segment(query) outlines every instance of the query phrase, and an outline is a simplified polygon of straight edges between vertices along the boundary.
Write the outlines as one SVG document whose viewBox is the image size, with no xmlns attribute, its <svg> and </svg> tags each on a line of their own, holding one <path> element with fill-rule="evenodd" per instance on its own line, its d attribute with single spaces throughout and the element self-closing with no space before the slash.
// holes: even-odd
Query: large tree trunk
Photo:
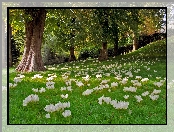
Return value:
<svg viewBox="0 0 174 132">
<path fill-rule="evenodd" d="M 103 42 L 102 44 L 102 48 L 100 52 L 99 59 L 98 57 L 99 61 L 107 60 L 108 58 L 107 46 L 107 42 Z"/>
<path fill-rule="evenodd" d="M 31 14 L 32 18 L 32 20 L 30 21 L 26 21 L 25 25 L 26 29 L 26 43 L 23 56 L 21 61 L 19 65 L 17 66 L 16 70 L 19 71 L 25 71 L 29 72 L 36 71 L 42 71 L 46 70 L 43 63 L 41 53 L 41 47 L 43 35 L 44 28 L 46 16 L 46 11 L 45 9 L 41 9 L 36 11 L 33 11 L 32 9 L 28 11 Z"/>
<path fill-rule="evenodd" d="M 11 46 L 12 48 L 11 44 L 12 32 L 12 28 L 10 23 L 9 25 L 9 37 L 8 35 L 9 39 L 8 37 L 9 41 L 9 67 L 13 66 L 12 65 L 12 50 Z"/>
</svg>

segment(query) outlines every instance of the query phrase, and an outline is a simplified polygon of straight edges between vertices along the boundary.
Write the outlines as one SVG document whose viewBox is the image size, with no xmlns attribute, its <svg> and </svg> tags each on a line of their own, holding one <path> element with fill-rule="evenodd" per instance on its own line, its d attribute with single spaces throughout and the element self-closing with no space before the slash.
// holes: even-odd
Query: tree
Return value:
<svg viewBox="0 0 174 132">
<path fill-rule="evenodd" d="M 109 19 L 108 17 L 110 9 L 96 9 L 95 13 L 98 19 L 99 25 L 101 26 L 102 32 L 102 39 L 101 37 L 102 43 L 102 48 L 100 52 L 99 58 L 98 58 L 100 61 L 109 59 L 108 58 L 107 45 L 107 39 L 109 27 Z"/>
<path fill-rule="evenodd" d="M 40 9 L 25 9 L 24 12 L 24 16 L 26 17 L 25 21 L 25 25 L 26 41 L 23 56 L 21 61 L 17 67 L 16 70 L 19 71 L 25 71 L 29 72 L 34 71 L 42 71 L 46 70 L 43 63 L 41 53 L 41 49 L 43 34 L 45 22 L 46 16 L 46 10 L 42 8 Z"/>
</svg>

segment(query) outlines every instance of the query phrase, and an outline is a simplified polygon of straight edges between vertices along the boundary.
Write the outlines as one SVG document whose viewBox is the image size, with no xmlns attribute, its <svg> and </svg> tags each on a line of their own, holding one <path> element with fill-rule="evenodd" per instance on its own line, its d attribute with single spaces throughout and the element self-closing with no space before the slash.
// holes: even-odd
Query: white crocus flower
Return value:
<svg viewBox="0 0 174 132">
<path fill-rule="evenodd" d="M 45 80 L 50 81 L 51 81 L 55 78 L 52 77 L 50 77 Z"/>
<path fill-rule="evenodd" d="M 42 87 L 39 91 L 41 93 L 46 91 L 45 88 Z"/>
<path fill-rule="evenodd" d="M 161 79 L 161 77 L 156 77 L 156 79 Z"/>
<path fill-rule="evenodd" d="M 102 102 L 102 101 L 104 97 L 104 94 L 102 97 L 98 98 L 98 99 L 99 102 L 98 102 L 101 106 Z"/>
<path fill-rule="evenodd" d="M 108 105 L 111 101 L 111 98 L 109 97 L 103 97 L 103 101 L 107 103 Z"/>
<path fill-rule="evenodd" d="M 68 94 L 64 95 L 62 93 L 61 97 L 65 99 L 68 98 Z"/>
<path fill-rule="evenodd" d="M 141 83 L 137 82 L 139 83 L 135 83 L 132 85 L 137 86 L 142 86 Z"/>
<path fill-rule="evenodd" d="M 47 104 L 45 108 L 43 109 L 48 112 L 52 112 L 56 111 L 56 107 L 52 104 L 48 105 Z"/>
<path fill-rule="evenodd" d="M 128 91 L 132 92 L 136 92 L 137 88 L 133 87 L 129 86 L 131 87 L 124 87 L 123 91 L 125 92 Z"/>
<path fill-rule="evenodd" d="M 55 82 L 46 82 L 46 88 L 49 89 L 54 89 L 54 86 Z"/>
<path fill-rule="evenodd" d="M 61 91 L 66 90 L 66 87 L 61 87 Z"/>
<path fill-rule="evenodd" d="M 136 79 L 141 79 L 143 77 L 139 76 L 136 76 Z"/>
<path fill-rule="evenodd" d="M 86 77 L 81 77 L 87 82 L 88 82 L 90 78 L 89 74 L 88 76 L 87 74 Z"/>
<path fill-rule="evenodd" d="M 46 118 L 50 118 L 50 114 L 48 114 L 50 113 L 46 114 L 45 118 L 46 116 Z"/>
<path fill-rule="evenodd" d="M 71 84 L 71 80 L 69 80 L 65 82 L 67 86 L 70 86 Z"/>
<path fill-rule="evenodd" d="M 131 83 L 138 83 L 140 81 L 136 80 L 131 80 Z"/>
<path fill-rule="evenodd" d="M 105 73 L 105 76 L 110 76 L 110 73 Z"/>
<path fill-rule="evenodd" d="M 72 87 L 70 86 L 69 85 L 66 89 L 69 91 L 72 91 Z"/>
<path fill-rule="evenodd" d="M 149 80 L 148 78 L 144 78 L 140 81 L 143 82 L 145 82 Z"/>
<path fill-rule="evenodd" d="M 12 84 L 13 83 L 9 83 L 9 87 L 16 87 L 18 85 L 16 83 Z"/>
<path fill-rule="evenodd" d="M 128 80 L 127 78 L 122 78 L 124 79 L 120 82 L 123 84 L 126 84 Z"/>
<path fill-rule="evenodd" d="M 137 95 L 133 96 L 137 99 L 137 102 L 141 102 L 143 100 L 139 94 L 139 96 Z"/>
<path fill-rule="evenodd" d="M 103 81 L 99 84 L 105 84 L 109 82 L 111 80 L 101 80 Z"/>
<path fill-rule="evenodd" d="M 101 74 L 97 74 L 96 76 L 97 78 L 101 78 L 103 76 Z"/>
<path fill-rule="evenodd" d="M 79 87 L 84 86 L 84 84 L 80 81 L 75 83 L 77 84 L 76 85 Z"/>
<path fill-rule="evenodd" d="M 15 83 L 21 82 L 23 80 L 19 77 L 15 77 L 14 80 Z"/>
<path fill-rule="evenodd" d="M 67 117 L 71 115 L 71 111 L 70 110 L 66 110 L 61 114 L 65 117 Z"/>
<path fill-rule="evenodd" d="M 129 95 L 124 95 L 124 98 L 127 99 L 129 98 Z"/>
<path fill-rule="evenodd" d="M 90 84 L 87 84 L 87 86 L 90 86 Z"/>
<path fill-rule="evenodd" d="M 38 92 L 38 88 L 36 89 L 32 88 L 32 89 L 34 92 Z"/>
<path fill-rule="evenodd" d="M 93 91 L 93 89 L 88 89 L 81 94 L 83 95 L 85 95 L 83 96 L 91 94 Z"/>
<path fill-rule="evenodd" d="M 36 74 L 36 76 L 35 74 L 33 78 L 32 76 L 32 79 L 40 78 L 44 77 L 39 74 Z"/>
<path fill-rule="evenodd" d="M 111 92 L 110 88 L 109 90 L 108 88 L 108 92 Z"/>
<path fill-rule="evenodd" d="M 19 78 L 21 78 L 21 79 L 25 77 L 25 75 L 23 75 L 19 74 Z"/>
<path fill-rule="evenodd" d="M 111 87 L 117 87 L 118 85 L 118 83 L 117 82 L 113 82 L 112 84 L 111 82 Z"/>
<path fill-rule="evenodd" d="M 153 84 L 159 87 L 160 87 L 164 84 L 160 82 L 157 82 L 153 83 Z"/>
<path fill-rule="evenodd" d="M 142 92 L 142 96 L 146 96 L 150 93 L 147 91 L 143 93 Z"/>
<path fill-rule="evenodd" d="M 148 96 L 153 100 L 153 101 L 158 99 L 159 97 L 159 95 L 154 95 L 152 94 Z"/>
<path fill-rule="evenodd" d="M 151 93 L 154 94 L 158 94 L 162 91 L 160 90 L 158 90 L 154 89 L 155 90 Z"/>
</svg>

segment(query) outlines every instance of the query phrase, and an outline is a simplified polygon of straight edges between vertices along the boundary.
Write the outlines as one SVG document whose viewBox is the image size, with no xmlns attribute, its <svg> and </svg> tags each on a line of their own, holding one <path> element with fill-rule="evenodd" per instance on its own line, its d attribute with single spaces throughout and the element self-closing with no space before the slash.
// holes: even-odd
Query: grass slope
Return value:
<svg viewBox="0 0 174 132">
<path fill-rule="evenodd" d="M 166 124 L 166 80 L 165 82 L 166 74 L 166 41 L 159 41 L 148 45 L 138 50 L 126 55 L 118 56 L 102 62 L 95 60 L 89 60 L 62 64 L 51 66 L 47 66 L 48 70 L 44 72 L 20 73 L 26 76 L 18 83 L 16 87 L 9 89 L 9 123 L 12 124 Z M 57 102 L 70 102 L 70 108 L 64 108 L 71 111 L 71 116 L 65 118 L 62 114 L 63 110 L 50 113 L 50 118 L 44 117 L 48 113 L 44 109 L 46 105 L 59 103 Z M 97 100 L 103 95 L 109 97 L 113 100 L 124 101 L 129 102 L 128 109 L 116 109 L 111 105 L 104 102 L 100 105 Z M 73 91 L 61 91 L 61 87 L 66 87 L 65 81 L 62 79 L 62 75 L 68 72 L 70 73 L 69 79 L 75 79 L 83 82 L 84 86 L 78 87 L 73 80 L 71 84 Z M 136 92 L 123 92 L 124 87 L 134 86 L 130 80 L 138 80 L 135 76 L 139 76 L 150 79 L 146 82 L 140 83 L 143 85 L 138 87 Z M 140 95 L 147 90 L 151 94 L 154 89 L 161 90 L 158 99 L 153 101 L 149 96 L 141 96 L 143 100 L 137 103 L 137 99 L 133 96 Z M 109 87 L 98 91 L 94 91 L 89 95 L 85 96 L 81 94 L 87 89 L 92 89 L 99 86 L 102 80 L 111 80 L 107 83 Z M 46 85 L 48 74 L 55 74 L 58 76 L 53 80 L 55 83 L 55 89 L 47 89 Z M 30 102 L 27 106 L 23 106 L 23 100 L 31 94 L 36 94 L 40 97 L 38 102 Z M 14 84 L 14 79 L 19 73 L 15 72 L 13 68 L 9 68 L 9 82 Z M 46 88 L 46 92 L 42 93 L 36 93 L 32 91 L 32 88 L 40 88 L 42 87 Z M 91 77 L 89 81 L 90 86 L 86 85 L 83 79 L 87 74 Z M 44 77 L 40 79 L 30 79 L 36 74 L 40 74 Z M 160 87 L 155 86 L 153 82 L 160 82 L 161 79 L 164 84 Z M 69 95 L 67 99 L 62 99 L 61 94 L 67 94 Z M 128 80 L 126 84 L 121 83 L 122 79 L 126 77 Z M 111 88 L 111 83 L 117 82 L 118 86 Z M 133 77 L 124 74 L 131 71 Z M 102 75 L 101 79 L 96 78 L 97 73 Z M 115 78 L 122 74 L 121 80 Z M 123 98 L 125 95 L 129 95 L 128 99 Z"/>
</svg>

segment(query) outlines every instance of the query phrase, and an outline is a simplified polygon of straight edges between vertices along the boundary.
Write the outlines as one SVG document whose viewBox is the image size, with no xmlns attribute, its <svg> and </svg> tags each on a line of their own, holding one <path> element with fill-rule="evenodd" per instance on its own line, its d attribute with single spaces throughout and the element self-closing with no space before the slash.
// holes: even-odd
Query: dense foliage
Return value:
<svg viewBox="0 0 174 132">
<path fill-rule="evenodd" d="M 107 41 L 108 47 L 117 48 L 121 47 L 125 47 L 129 44 L 133 42 L 134 37 L 138 38 L 142 35 L 150 35 L 154 33 L 161 28 L 162 22 L 166 10 L 160 9 L 127 9 L 116 9 L 112 8 L 102 9 L 98 8 L 94 9 L 77 9 L 47 9 L 47 14 L 45 24 L 43 41 L 42 48 L 42 54 L 44 62 L 47 63 L 50 57 L 48 53 L 53 52 L 59 56 L 65 56 L 70 53 L 69 49 L 73 46 L 75 51 L 75 55 L 78 59 L 78 55 L 83 53 L 84 51 L 87 52 L 86 49 L 90 49 L 96 46 L 95 53 L 85 53 L 88 54 L 94 54 L 86 56 L 93 57 L 98 57 L 98 50 L 102 48 L 102 41 Z M 9 9 L 10 23 L 13 29 L 12 34 L 14 36 L 14 40 L 18 43 L 23 44 L 23 50 L 25 41 L 25 22 L 32 18 L 26 13 L 25 9 Z M 113 55 L 120 55 L 119 50 L 118 53 Z"/>
</svg>

